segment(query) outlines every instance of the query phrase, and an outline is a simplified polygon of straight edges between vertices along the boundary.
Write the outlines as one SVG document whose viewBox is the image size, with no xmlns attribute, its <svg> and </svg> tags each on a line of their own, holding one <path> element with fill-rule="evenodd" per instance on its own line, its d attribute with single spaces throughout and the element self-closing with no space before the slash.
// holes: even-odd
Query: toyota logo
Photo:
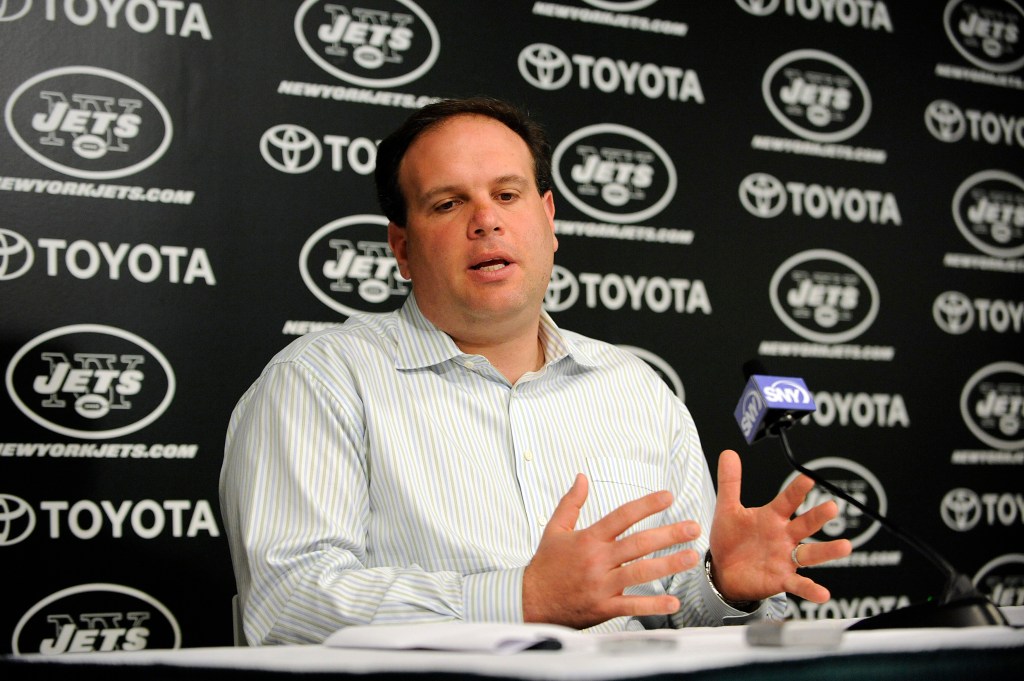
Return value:
<svg viewBox="0 0 1024 681">
<path fill-rule="evenodd" d="M 523 49 L 518 58 L 518 67 L 523 78 L 533 86 L 543 90 L 556 90 L 565 86 L 572 77 L 572 69 L 569 57 L 559 48 L 549 44 L 537 43 Z"/>
<path fill-rule="evenodd" d="M 786 207 L 786 191 L 781 181 L 771 175 L 764 173 L 755 173 L 748 176 L 741 182 L 739 194 L 742 205 L 753 215 L 762 218 L 770 218 L 778 216 Z"/>
<path fill-rule="evenodd" d="M 0 546 L 8 546 L 16 544 L 25 539 L 34 529 L 36 520 L 34 512 L 28 503 L 18 497 L 6 494 L 0 494 Z"/>
<path fill-rule="evenodd" d="M 0 228 L 0 281 L 16 279 L 29 270 L 34 262 L 34 252 L 28 241 L 21 235 L 10 230 Z"/>
<path fill-rule="evenodd" d="M 291 174 L 298 174 L 308 172 L 318 164 L 322 156 L 322 147 L 316 136 L 306 128 L 291 124 L 281 124 L 268 129 L 263 135 L 260 141 L 260 151 L 265 161 L 279 171 Z"/>
<path fill-rule="evenodd" d="M 979 496 L 973 491 L 966 488 L 956 488 L 948 492 L 942 500 L 940 510 L 942 518 L 946 525 L 955 531 L 964 532 L 971 530 L 977 525 L 980 519 L 982 510 Z"/>
</svg>

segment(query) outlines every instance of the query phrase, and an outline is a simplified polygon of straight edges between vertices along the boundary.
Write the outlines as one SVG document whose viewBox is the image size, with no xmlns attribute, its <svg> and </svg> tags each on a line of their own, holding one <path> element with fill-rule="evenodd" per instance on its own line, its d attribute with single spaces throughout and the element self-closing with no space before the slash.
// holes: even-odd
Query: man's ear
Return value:
<svg viewBox="0 0 1024 681">
<path fill-rule="evenodd" d="M 388 222 L 388 243 L 398 265 L 400 274 L 406 279 L 412 279 L 408 270 L 408 245 L 407 232 L 406 228 L 393 222 Z"/>
<path fill-rule="evenodd" d="M 554 220 L 555 210 L 553 194 L 552 190 L 548 190 L 542 197 L 545 212 L 553 235 L 554 235 L 556 230 Z M 558 242 L 557 237 L 553 236 L 553 250 L 557 252 L 558 246 Z"/>
</svg>

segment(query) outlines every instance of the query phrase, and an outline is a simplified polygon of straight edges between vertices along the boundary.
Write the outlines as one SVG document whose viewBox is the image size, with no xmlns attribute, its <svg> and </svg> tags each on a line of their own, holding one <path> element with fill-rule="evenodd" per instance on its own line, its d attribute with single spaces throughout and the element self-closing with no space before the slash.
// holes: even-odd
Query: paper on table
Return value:
<svg viewBox="0 0 1024 681">
<path fill-rule="evenodd" d="M 413 624 L 350 626 L 343 628 L 330 635 L 323 644 L 330 647 L 384 649 L 397 650 L 407 649 L 477 652 L 496 654 L 512 654 L 535 647 L 570 647 L 573 643 L 580 644 L 582 635 L 578 630 L 558 625 L 540 624 L 465 623 L 459 621 Z"/>
</svg>

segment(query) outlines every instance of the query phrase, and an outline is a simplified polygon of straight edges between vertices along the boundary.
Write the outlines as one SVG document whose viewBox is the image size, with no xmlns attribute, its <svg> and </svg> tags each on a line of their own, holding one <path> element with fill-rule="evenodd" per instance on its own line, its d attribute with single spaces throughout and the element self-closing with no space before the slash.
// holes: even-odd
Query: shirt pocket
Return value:
<svg viewBox="0 0 1024 681">
<path fill-rule="evenodd" d="M 666 490 L 664 471 L 657 466 L 635 460 L 607 457 L 589 457 L 587 461 L 590 490 L 584 509 L 587 513 L 581 512 L 581 520 L 587 520 L 586 525 L 581 522 L 578 527 L 589 526 L 620 506 L 655 491 Z M 642 530 L 656 527 L 662 524 L 660 512 L 641 520 L 625 532 L 623 536 Z"/>
</svg>

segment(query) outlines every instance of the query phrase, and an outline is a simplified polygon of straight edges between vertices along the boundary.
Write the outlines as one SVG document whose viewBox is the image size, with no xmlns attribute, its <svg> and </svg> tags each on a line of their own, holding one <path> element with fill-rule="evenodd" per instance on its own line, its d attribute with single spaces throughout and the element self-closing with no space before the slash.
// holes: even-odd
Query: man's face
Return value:
<svg viewBox="0 0 1024 681">
<path fill-rule="evenodd" d="M 389 225 L 389 242 L 404 277 L 412 279 L 417 301 L 426 317 L 453 336 L 471 324 L 526 320 L 537 317 L 550 277 L 557 242 L 554 236 L 554 207 L 551 192 L 540 195 L 536 188 L 533 159 L 524 141 L 504 124 L 483 115 L 458 115 L 421 134 L 408 149 L 399 168 L 398 180 L 407 204 L 406 226 Z"/>
</svg>

